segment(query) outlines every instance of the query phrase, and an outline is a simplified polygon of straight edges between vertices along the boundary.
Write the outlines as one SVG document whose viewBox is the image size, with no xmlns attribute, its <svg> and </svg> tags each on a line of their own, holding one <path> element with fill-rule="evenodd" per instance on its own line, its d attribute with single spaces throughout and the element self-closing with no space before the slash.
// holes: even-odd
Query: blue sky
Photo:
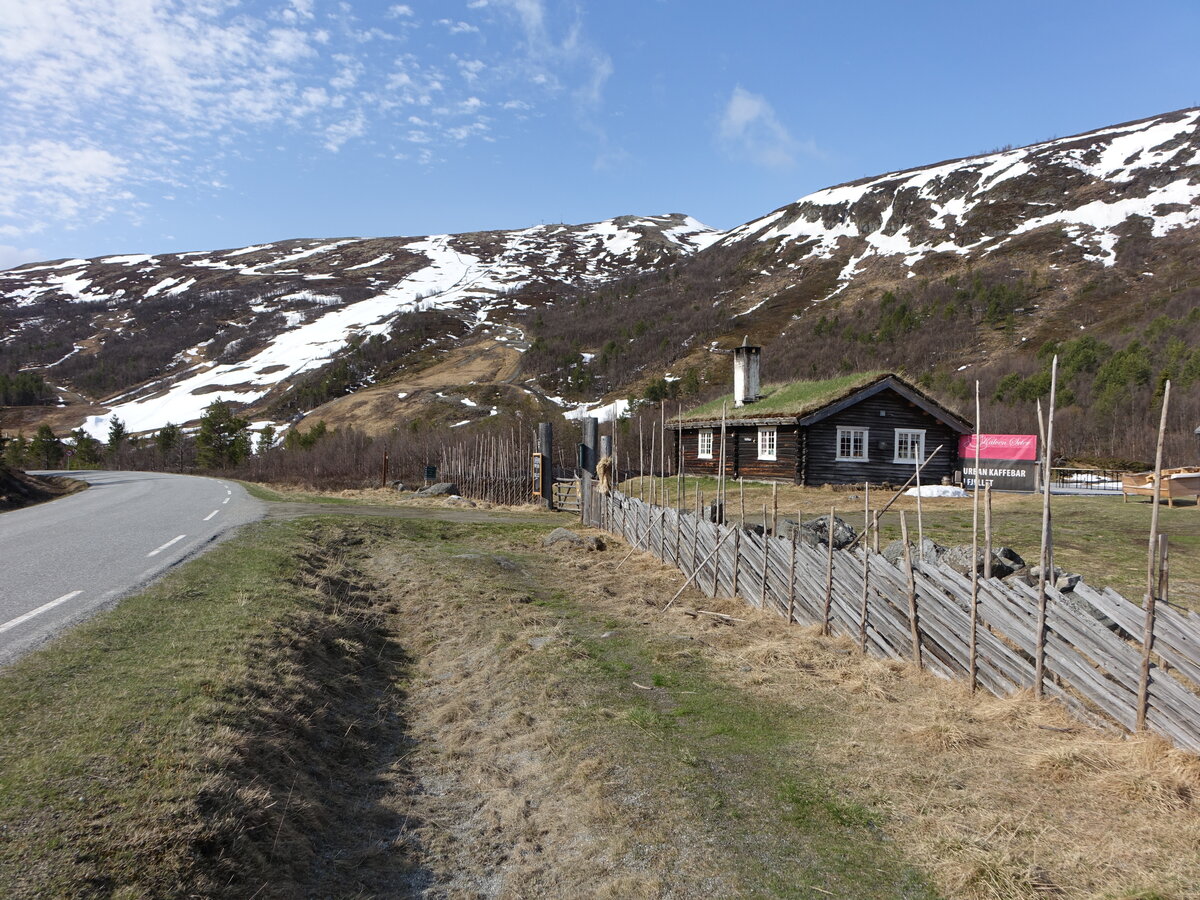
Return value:
<svg viewBox="0 0 1200 900">
<path fill-rule="evenodd" d="M 709 2 L 705 0 L 456 0 L 367 3 L 360 0 L 0 0 L 0 268 L 40 259 L 235 247 L 293 237 L 413 235 L 594 221 L 622 214 L 688 213 L 714 227 L 731 228 L 815 190 L 847 180 L 1096 128 L 1200 103 L 1195 37 L 1200 31 L 1200 4 L 1193 2 L 874 2 Z"/>
</svg>

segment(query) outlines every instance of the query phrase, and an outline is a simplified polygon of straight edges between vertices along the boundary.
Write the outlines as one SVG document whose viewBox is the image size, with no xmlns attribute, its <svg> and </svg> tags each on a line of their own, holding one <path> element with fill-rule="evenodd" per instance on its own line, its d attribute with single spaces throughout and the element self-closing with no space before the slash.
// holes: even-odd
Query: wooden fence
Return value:
<svg viewBox="0 0 1200 900">
<path fill-rule="evenodd" d="M 739 597 L 754 606 L 778 612 L 791 622 L 822 625 L 829 633 L 847 635 L 874 656 L 909 660 L 945 678 L 971 678 L 972 579 L 928 561 L 894 564 L 865 546 L 830 553 L 827 548 L 708 521 L 690 512 L 652 505 L 615 491 L 596 493 L 582 518 L 679 568 L 704 595 Z M 1110 589 L 1097 590 L 1080 581 L 1069 594 L 1049 588 L 1044 639 L 1044 695 L 1058 698 L 1077 715 L 1094 722 L 1098 713 L 1132 732 L 1142 711 L 1147 729 L 1192 752 L 1200 752 L 1200 618 L 1159 604 L 1152 621 L 1149 690 L 1142 691 L 1145 610 Z M 1034 687 L 1038 632 L 1038 590 L 1022 584 L 979 578 L 977 593 L 974 683 L 1001 697 Z"/>
</svg>

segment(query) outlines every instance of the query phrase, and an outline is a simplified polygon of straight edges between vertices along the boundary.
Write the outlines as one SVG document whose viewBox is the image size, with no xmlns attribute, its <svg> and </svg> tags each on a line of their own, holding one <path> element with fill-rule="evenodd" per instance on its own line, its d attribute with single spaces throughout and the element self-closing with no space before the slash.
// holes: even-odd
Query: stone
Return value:
<svg viewBox="0 0 1200 900">
<path fill-rule="evenodd" d="M 942 555 L 947 550 L 929 538 L 924 538 L 920 548 L 914 543 L 909 543 L 911 559 L 915 563 L 923 558 L 927 562 L 939 562 Z M 902 565 L 904 553 L 904 544 L 902 540 L 896 539 L 884 547 L 881 555 L 894 565 Z M 969 560 L 969 546 L 966 559 Z M 923 557 L 919 550 L 924 550 Z M 970 564 L 964 561 L 964 565 Z"/>
<path fill-rule="evenodd" d="M 963 544 L 946 549 L 939 558 L 939 563 L 946 566 L 963 575 L 969 575 L 971 571 L 971 545 Z M 1003 578 L 1013 573 L 1018 567 L 1010 564 L 1013 560 L 1009 558 L 1003 558 L 993 551 L 991 558 L 991 565 L 992 577 Z M 984 570 L 984 554 L 981 547 L 976 554 L 975 571 L 982 575 Z"/>
<path fill-rule="evenodd" d="M 565 528 L 559 527 L 554 529 L 551 533 L 543 538 L 543 546 L 548 547 L 564 544 L 569 548 L 593 551 L 602 551 L 606 549 L 606 545 L 602 538 L 595 536 L 584 536 Z"/>
<path fill-rule="evenodd" d="M 1001 560 L 1013 572 L 1026 567 L 1026 562 L 1016 551 L 1011 548 L 1002 546 L 993 550 L 993 555 Z"/>
<path fill-rule="evenodd" d="M 1076 586 L 1082 579 L 1081 574 L 1071 573 L 1065 573 L 1058 576 L 1055 581 L 1055 588 L 1062 593 L 1067 593 L 1073 591 Z"/>
<path fill-rule="evenodd" d="M 444 496 L 459 495 L 459 490 L 457 484 L 446 482 L 440 482 L 421 489 L 416 492 L 417 496 Z"/>
<path fill-rule="evenodd" d="M 829 516 L 822 516 L 810 520 L 799 525 L 799 540 L 813 547 L 822 546 L 829 546 Z M 855 540 L 857 533 L 846 521 L 835 515 L 833 519 L 833 549 L 838 550 L 843 549 Z"/>
<path fill-rule="evenodd" d="M 408 486 L 404 482 L 397 480 L 395 480 L 390 483 L 390 487 L 396 491 L 401 492 L 409 490 Z"/>
<path fill-rule="evenodd" d="M 453 507 L 472 508 L 478 507 L 475 502 L 457 495 L 449 496 L 444 502 L 444 505 Z"/>
</svg>

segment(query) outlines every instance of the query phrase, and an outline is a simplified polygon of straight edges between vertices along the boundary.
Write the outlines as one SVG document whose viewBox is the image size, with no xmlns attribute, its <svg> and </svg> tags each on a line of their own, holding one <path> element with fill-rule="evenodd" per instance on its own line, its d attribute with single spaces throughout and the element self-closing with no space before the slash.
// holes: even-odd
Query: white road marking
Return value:
<svg viewBox="0 0 1200 900">
<path fill-rule="evenodd" d="M 181 534 L 154 550 L 147 554 L 147 558 L 155 556 L 164 550 L 170 547 L 185 538 L 186 534 Z"/>
<path fill-rule="evenodd" d="M 0 625 L 0 633 L 7 631 L 38 615 L 51 609 L 81 594 L 83 590 L 77 590 L 64 595 L 10 621 Z"/>
<path fill-rule="evenodd" d="M 229 497 L 228 497 L 222 501 L 222 505 L 227 504 L 229 501 Z"/>
<path fill-rule="evenodd" d="M 204 521 L 209 521 L 219 513 L 219 510 L 215 510 L 202 520 Z"/>
</svg>

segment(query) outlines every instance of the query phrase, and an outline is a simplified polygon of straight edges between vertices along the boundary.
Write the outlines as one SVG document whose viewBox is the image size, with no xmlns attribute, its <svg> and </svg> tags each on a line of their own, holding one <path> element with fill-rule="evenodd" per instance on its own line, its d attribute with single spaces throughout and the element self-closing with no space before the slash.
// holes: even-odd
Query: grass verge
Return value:
<svg viewBox="0 0 1200 900">
<path fill-rule="evenodd" d="M 1152 741 L 1123 741 L 1088 731 L 1050 704 L 976 696 L 892 661 L 862 659 L 848 646 L 726 600 L 704 601 L 728 621 L 687 610 L 688 595 L 667 615 L 657 612 L 678 583 L 678 574 L 636 554 L 619 570 L 617 554 L 540 547 L 550 524 L 470 524 L 440 520 L 320 518 L 259 524 L 0 675 L 0 895 L 8 897 L 291 896 L 902 897 L 1025 898 L 1196 897 L 1200 763 Z"/>
</svg>

